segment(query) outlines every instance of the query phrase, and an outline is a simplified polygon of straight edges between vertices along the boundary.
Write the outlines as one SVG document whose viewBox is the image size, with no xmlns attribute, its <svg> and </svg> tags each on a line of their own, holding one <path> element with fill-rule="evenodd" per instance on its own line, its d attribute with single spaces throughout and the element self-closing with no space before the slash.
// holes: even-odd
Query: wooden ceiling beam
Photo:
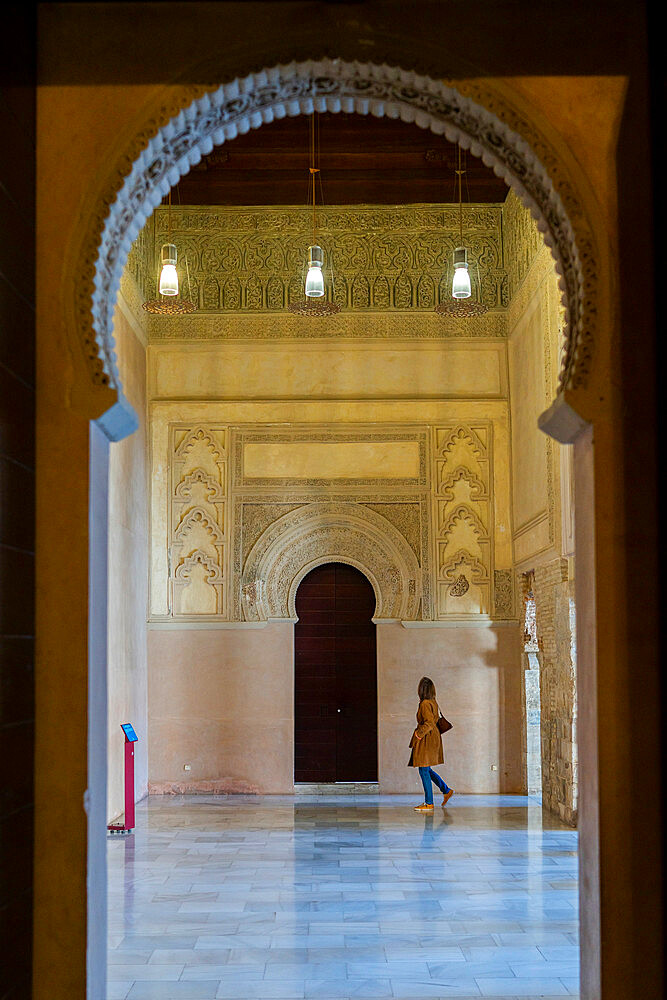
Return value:
<svg viewBox="0 0 667 1000">
<path fill-rule="evenodd" d="M 328 204 L 392 203 L 400 204 L 456 202 L 455 169 L 458 153 L 457 145 L 414 125 L 390 119 L 377 119 L 370 116 L 324 114 L 318 116 L 320 159 L 324 196 Z M 214 150 L 183 178 L 175 193 L 176 203 L 208 205 L 306 204 L 308 186 L 309 142 L 310 118 L 297 117 L 280 120 L 251 131 Z M 504 182 L 478 159 L 464 153 L 467 185 L 464 189 L 464 199 L 474 203 L 496 203 L 504 201 L 508 190 Z"/>
</svg>

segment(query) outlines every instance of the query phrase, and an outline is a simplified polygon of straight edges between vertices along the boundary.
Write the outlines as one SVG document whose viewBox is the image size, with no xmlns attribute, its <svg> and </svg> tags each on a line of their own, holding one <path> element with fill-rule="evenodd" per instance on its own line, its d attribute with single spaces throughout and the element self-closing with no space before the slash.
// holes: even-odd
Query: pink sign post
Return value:
<svg viewBox="0 0 667 1000">
<path fill-rule="evenodd" d="M 134 771 L 134 746 L 138 738 L 131 724 L 120 724 L 125 737 L 124 750 L 124 798 L 125 802 L 124 823 L 120 824 L 109 824 L 108 830 L 114 833 L 129 833 L 135 828 L 135 794 Z"/>
</svg>

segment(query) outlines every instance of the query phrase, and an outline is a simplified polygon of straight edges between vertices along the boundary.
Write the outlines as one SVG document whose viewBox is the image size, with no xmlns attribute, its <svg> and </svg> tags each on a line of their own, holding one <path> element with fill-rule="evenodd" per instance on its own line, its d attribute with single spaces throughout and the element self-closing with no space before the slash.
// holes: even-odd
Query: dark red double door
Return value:
<svg viewBox="0 0 667 1000">
<path fill-rule="evenodd" d="M 296 610 L 299 620 L 295 627 L 295 782 L 377 781 L 377 691 L 375 626 L 371 620 L 375 610 L 375 596 L 372 586 L 364 575 L 349 565 L 331 563 L 317 568 L 307 575 L 299 586 L 296 599 Z"/>
</svg>

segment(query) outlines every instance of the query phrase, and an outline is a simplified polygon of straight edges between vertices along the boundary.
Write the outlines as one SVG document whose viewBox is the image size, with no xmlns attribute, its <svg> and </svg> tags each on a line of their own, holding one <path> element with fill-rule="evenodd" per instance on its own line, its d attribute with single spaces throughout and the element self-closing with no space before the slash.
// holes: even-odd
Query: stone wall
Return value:
<svg viewBox="0 0 667 1000">
<path fill-rule="evenodd" d="M 556 559 L 536 568 L 533 586 L 535 598 L 540 670 L 541 732 L 542 756 L 542 799 L 544 807 L 557 814 L 566 822 L 575 825 L 577 817 L 577 764 L 576 719 L 577 715 L 574 602 L 574 581 L 569 577 L 567 559 Z"/>
<path fill-rule="evenodd" d="M 518 589 L 523 595 L 523 651 L 522 658 L 524 677 L 525 740 L 523 748 L 525 761 L 526 787 L 527 794 L 542 796 L 541 723 L 539 652 L 534 591 L 534 571 L 520 575 Z"/>
</svg>

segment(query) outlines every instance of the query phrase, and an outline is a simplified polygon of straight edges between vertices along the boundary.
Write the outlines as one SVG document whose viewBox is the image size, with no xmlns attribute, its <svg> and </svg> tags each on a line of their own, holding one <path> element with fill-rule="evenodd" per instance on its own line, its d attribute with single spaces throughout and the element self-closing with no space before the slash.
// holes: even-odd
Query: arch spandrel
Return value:
<svg viewBox="0 0 667 1000">
<path fill-rule="evenodd" d="M 362 505 L 351 503 L 313 502 L 284 515 L 266 528 L 249 553 L 244 565 L 241 582 L 243 618 L 248 621 L 296 620 L 296 592 L 303 577 L 318 565 L 331 562 L 348 563 L 363 572 L 372 584 L 376 598 L 375 620 L 416 620 L 419 614 L 421 599 L 421 571 L 417 558 L 406 540 L 392 524 L 380 515 Z"/>
<path fill-rule="evenodd" d="M 114 353 L 112 317 L 122 273 L 132 243 L 150 215 L 173 185 L 212 148 L 277 117 L 326 111 L 395 116 L 459 142 L 503 177 L 533 214 L 555 261 L 566 315 L 566 344 L 559 388 L 571 390 L 586 384 L 592 365 L 598 297 L 598 263 L 592 227 L 578 195 L 571 167 L 525 115 L 513 108 L 505 93 L 491 82 L 444 83 L 397 67 L 327 59 L 272 67 L 200 93 L 194 100 L 192 86 L 165 105 L 147 110 L 147 123 L 116 167 L 107 192 L 103 193 L 79 262 L 75 312 L 83 322 L 79 329 L 92 383 L 122 390 Z"/>
</svg>

